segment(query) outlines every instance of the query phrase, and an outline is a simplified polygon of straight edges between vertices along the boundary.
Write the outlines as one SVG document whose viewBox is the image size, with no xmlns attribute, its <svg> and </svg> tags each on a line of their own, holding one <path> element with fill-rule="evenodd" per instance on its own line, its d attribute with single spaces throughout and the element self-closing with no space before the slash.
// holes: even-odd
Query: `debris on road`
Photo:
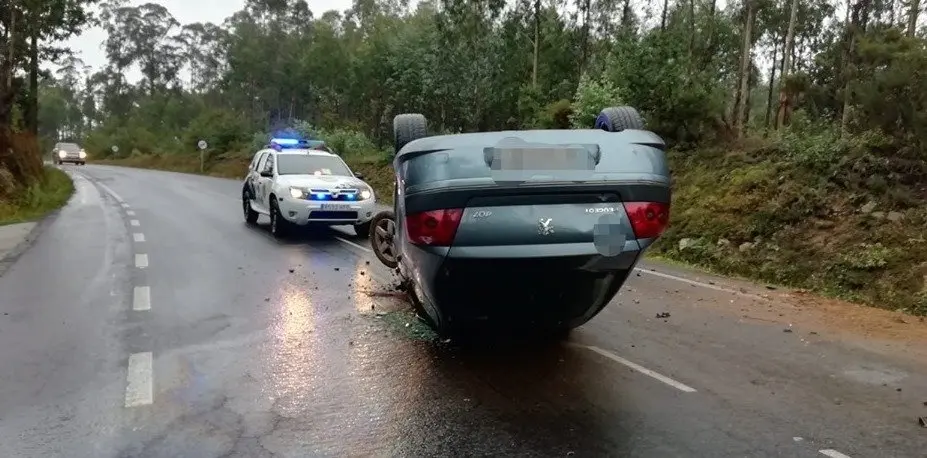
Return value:
<svg viewBox="0 0 927 458">
<path fill-rule="evenodd" d="M 927 417 L 919 417 L 918 420 L 919 425 L 922 427 L 927 428 Z"/>
<path fill-rule="evenodd" d="M 340 271 L 340 268 L 338 267 L 336 267 L 335 266 L 334 271 Z"/>
<path fill-rule="evenodd" d="M 783 330 L 783 332 L 788 333 L 794 332 L 791 330 L 793 329 L 787 328 Z"/>
<path fill-rule="evenodd" d="M 295 269 L 291 268 L 290 270 L 289 268 L 289 273 L 294 273 Z"/>
<path fill-rule="evenodd" d="M 672 315 L 668 312 L 663 312 L 656 314 L 656 318 L 668 318 Z"/>
</svg>

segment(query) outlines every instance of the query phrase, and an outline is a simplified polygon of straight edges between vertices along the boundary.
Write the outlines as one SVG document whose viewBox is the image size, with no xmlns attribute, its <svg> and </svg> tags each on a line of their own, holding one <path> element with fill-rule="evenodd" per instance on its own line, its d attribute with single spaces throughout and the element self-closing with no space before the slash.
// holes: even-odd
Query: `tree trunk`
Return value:
<svg viewBox="0 0 927 458">
<path fill-rule="evenodd" d="M 779 44 L 778 39 L 778 33 L 774 40 L 774 46 L 770 69 L 769 85 L 768 94 L 767 105 L 764 124 L 767 129 L 769 128 L 772 112 L 772 107 L 775 84 L 777 56 L 778 56 L 778 48 Z"/>
<path fill-rule="evenodd" d="M 664 0 L 661 21 L 661 30 L 665 30 L 668 11 L 669 0 Z"/>
<path fill-rule="evenodd" d="M 907 35 L 912 38 L 915 34 L 917 21 L 919 14 L 919 0 L 910 0 L 908 16 L 907 29 Z"/>
<path fill-rule="evenodd" d="M 532 87 L 537 88 L 538 82 L 539 47 L 540 35 L 540 20 L 541 0 L 535 0 L 534 5 L 534 29 L 533 52 L 532 81 Z"/>
<path fill-rule="evenodd" d="M 752 1 L 748 1 L 746 7 L 747 8 L 743 32 L 743 41 L 741 61 L 740 76 L 735 98 L 734 125 L 737 137 L 742 137 L 745 132 L 748 107 L 747 98 L 747 94 L 749 90 L 749 81 L 752 59 L 752 30 L 756 15 L 756 4 Z"/>
<path fill-rule="evenodd" d="M 865 26 L 868 21 L 869 7 L 873 0 L 858 0 L 852 7 L 848 9 L 847 36 L 847 44 L 845 48 L 845 55 L 843 73 L 844 80 L 843 95 L 843 104 L 841 116 L 841 133 L 844 137 L 849 134 L 849 126 L 852 103 L 852 96 L 851 92 L 854 76 L 855 51 L 858 31 L 865 30 Z"/>
<path fill-rule="evenodd" d="M 26 113 L 26 130 L 34 135 L 38 135 L 38 83 L 39 61 L 39 49 L 37 32 L 34 32 L 30 38 L 29 87 L 28 98 Z"/>
<path fill-rule="evenodd" d="M 6 28 L 6 41 L 8 48 L 8 53 L 0 64 L 0 134 L 8 134 L 11 120 L 12 104 L 14 98 L 13 85 L 15 54 L 15 45 L 17 36 L 16 9 L 10 8 L 9 15 L 9 22 Z"/>
<path fill-rule="evenodd" d="M 790 112 L 790 104 L 789 93 L 786 87 L 785 82 L 791 71 L 795 37 L 795 30 L 797 19 L 798 0 L 792 0 L 790 10 L 790 15 L 784 47 L 783 64 L 780 74 L 779 107 L 778 105 L 776 124 L 777 128 L 784 125 Z"/>
</svg>

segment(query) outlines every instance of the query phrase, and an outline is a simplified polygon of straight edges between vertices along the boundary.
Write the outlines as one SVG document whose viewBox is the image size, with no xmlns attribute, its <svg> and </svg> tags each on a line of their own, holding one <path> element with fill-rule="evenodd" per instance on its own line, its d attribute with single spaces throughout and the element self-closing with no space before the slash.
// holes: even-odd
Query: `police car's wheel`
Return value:
<svg viewBox="0 0 927 458">
<path fill-rule="evenodd" d="M 359 224 L 353 226 L 355 231 L 356 235 L 364 239 L 369 238 L 370 234 L 371 225 L 371 221 Z"/>
<path fill-rule="evenodd" d="M 285 220 L 280 213 L 277 203 L 273 200 L 271 200 L 270 218 L 271 222 L 270 231 L 274 237 L 281 238 L 285 236 L 288 228 L 288 221 Z"/>
<path fill-rule="evenodd" d="M 247 192 L 243 192 L 242 199 L 242 203 L 244 216 L 246 223 L 251 224 L 255 224 L 259 216 L 257 212 L 252 209 L 250 202 L 250 198 Z"/>
</svg>

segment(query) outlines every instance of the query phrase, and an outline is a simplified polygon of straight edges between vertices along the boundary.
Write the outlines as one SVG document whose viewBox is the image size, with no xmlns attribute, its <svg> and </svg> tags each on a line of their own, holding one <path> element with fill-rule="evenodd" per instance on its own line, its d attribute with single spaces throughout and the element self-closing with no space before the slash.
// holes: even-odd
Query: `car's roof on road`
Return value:
<svg viewBox="0 0 927 458">
<path fill-rule="evenodd" d="M 652 132 L 643 130 L 628 130 L 616 133 L 595 129 L 575 129 L 573 130 L 532 130 L 488 132 L 442 135 L 422 138 L 409 143 L 399 152 L 399 156 L 417 152 L 448 149 L 473 148 L 483 148 L 495 145 L 503 139 L 514 138 L 533 143 L 558 144 L 598 144 L 602 146 L 618 144 L 642 144 L 663 148 L 665 144 L 661 138 Z"/>
</svg>

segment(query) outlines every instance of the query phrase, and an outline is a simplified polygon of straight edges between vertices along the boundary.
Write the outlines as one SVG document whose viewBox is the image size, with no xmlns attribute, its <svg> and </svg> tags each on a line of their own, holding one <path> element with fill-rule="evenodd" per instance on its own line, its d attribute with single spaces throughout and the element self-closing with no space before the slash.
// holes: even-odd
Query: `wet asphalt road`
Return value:
<svg viewBox="0 0 927 458">
<path fill-rule="evenodd" d="M 927 396 L 927 365 L 885 356 L 799 330 L 784 333 L 781 325 L 742 320 L 704 305 L 758 299 L 647 272 L 633 276 L 617 301 L 563 344 L 512 342 L 462 347 L 430 341 L 392 290 L 395 280 L 349 227 L 278 243 L 262 228 L 244 225 L 239 204 L 240 184 L 236 181 L 117 167 L 65 167 L 75 175 L 77 193 L 32 246 L 0 280 L 0 457 L 125 457 L 483 456 L 927 457 L 927 433 L 911 420 Z M 668 319 L 653 318 L 659 312 L 672 312 Z"/>
</svg>

